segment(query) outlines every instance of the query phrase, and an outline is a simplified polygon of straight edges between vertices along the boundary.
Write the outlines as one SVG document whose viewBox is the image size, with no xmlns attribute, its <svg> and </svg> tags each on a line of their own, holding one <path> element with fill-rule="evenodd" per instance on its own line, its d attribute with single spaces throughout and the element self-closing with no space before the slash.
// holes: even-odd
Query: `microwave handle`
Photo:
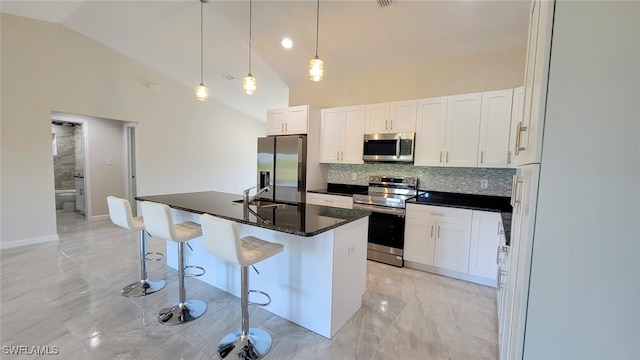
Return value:
<svg viewBox="0 0 640 360">
<path fill-rule="evenodd" d="M 401 139 L 399 135 L 396 140 L 396 158 L 400 159 L 400 143 Z"/>
</svg>

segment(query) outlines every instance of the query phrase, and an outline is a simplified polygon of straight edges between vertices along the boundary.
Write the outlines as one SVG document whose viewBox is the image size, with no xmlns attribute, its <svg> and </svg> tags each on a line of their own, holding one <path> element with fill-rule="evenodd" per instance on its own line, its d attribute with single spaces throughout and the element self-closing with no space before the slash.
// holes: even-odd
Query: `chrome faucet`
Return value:
<svg viewBox="0 0 640 360">
<path fill-rule="evenodd" d="M 261 194 L 266 191 L 270 190 L 270 186 L 266 186 L 263 188 L 258 190 L 254 196 L 252 197 L 249 196 L 250 190 L 258 186 L 256 186 L 243 190 L 243 217 L 245 221 L 249 221 L 249 213 L 253 214 L 257 219 L 267 225 L 268 220 L 263 218 L 250 208 L 249 205 L 252 202 Z"/>
<path fill-rule="evenodd" d="M 252 202 L 260 195 L 265 192 L 270 190 L 270 186 L 268 185 L 264 187 L 258 190 L 257 190 L 256 194 L 252 197 L 249 196 L 250 190 L 254 188 L 258 188 L 256 186 L 243 190 L 243 201 L 245 206 L 247 206 Z"/>
</svg>

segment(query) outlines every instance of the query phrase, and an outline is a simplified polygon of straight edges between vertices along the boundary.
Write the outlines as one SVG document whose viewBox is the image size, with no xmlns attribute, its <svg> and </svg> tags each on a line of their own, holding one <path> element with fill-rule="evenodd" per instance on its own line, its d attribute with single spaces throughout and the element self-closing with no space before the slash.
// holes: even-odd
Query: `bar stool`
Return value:
<svg viewBox="0 0 640 360">
<path fill-rule="evenodd" d="M 123 228 L 133 231 L 139 231 L 140 255 L 140 262 L 141 276 L 140 280 L 125 286 L 121 291 L 122 296 L 143 296 L 151 294 L 160 290 L 165 287 L 166 283 L 164 280 L 149 280 L 147 277 L 146 260 L 158 261 L 163 258 L 153 259 L 146 257 L 149 255 L 163 255 L 158 253 L 147 253 L 146 247 L 147 245 L 147 238 L 144 229 L 144 222 L 142 217 L 133 217 L 130 204 L 128 200 L 108 195 L 107 200 L 110 218 L 113 223 Z"/>
<path fill-rule="evenodd" d="M 248 267 L 279 253 L 283 251 L 283 245 L 269 242 L 250 236 L 240 238 L 237 223 L 206 214 L 202 214 L 201 219 L 205 249 L 212 254 L 230 262 L 241 266 L 241 290 L 242 328 L 226 335 L 221 341 L 218 347 L 218 354 L 221 359 L 247 359 L 256 360 L 265 356 L 271 348 L 272 338 L 266 331 L 256 328 L 249 328 L 248 297 L 249 292 L 259 292 L 268 298 L 268 303 L 254 305 L 267 306 L 271 301 L 269 295 L 260 291 L 248 289 Z"/>
<path fill-rule="evenodd" d="M 178 266 L 179 292 L 179 302 L 169 307 L 162 309 L 158 315 L 158 319 L 160 323 L 173 325 L 186 323 L 196 319 L 205 313 L 207 306 L 202 300 L 186 299 L 186 292 L 184 282 L 185 275 L 184 256 L 184 243 L 189 240 L 203 235 L 199 224 L 189 221 L 174 224 L 170 207 L 166 205 L 147 201 L 142 201 L 141 206 L 145 220 L 145 226 L 148 232 L 153 236 L 172 241 L 177 242 L 178 246 Z"/>
</svg>

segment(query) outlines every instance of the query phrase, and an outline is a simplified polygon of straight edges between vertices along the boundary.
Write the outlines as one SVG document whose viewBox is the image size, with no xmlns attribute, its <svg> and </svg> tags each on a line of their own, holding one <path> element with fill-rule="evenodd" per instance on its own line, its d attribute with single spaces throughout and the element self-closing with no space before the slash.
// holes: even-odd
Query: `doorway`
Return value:
<svg viewBox="0 0 640 360">
<path fill-rule="evenodd" d="M 52 136 L 52 148 L 54 171 L 54 182 L 56 211 L 57 217 L 64 213 L 67 218 L 76 215 L 86 219 L 86 208 L 85 165 L 84 129 L 82 123 L 52 118 L 51 122 Z"/>
</svg>

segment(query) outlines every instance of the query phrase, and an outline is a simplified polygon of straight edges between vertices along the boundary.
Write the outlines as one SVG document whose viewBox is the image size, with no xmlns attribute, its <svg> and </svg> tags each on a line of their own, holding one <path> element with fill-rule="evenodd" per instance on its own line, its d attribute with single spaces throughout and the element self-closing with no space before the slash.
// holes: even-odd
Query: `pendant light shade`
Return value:
<svg viewBox="0 0 640 360">
<path fill-rule="evenodd" d="M 310 60 L 309 73 L 309 78 L 313 81 L 322 81 L 324 73 L 324 62 L 318 56 L 318 44 L 319 22 L 319 0 L 317 2 L 316 32 L 316 48 L 315 57 Z"/>
<path fill-rule="evenodd" d="M 208 99 L 208 90 L 206 86 L 201 82 L 197 87 L 196 85 L 196 98 L 201 101 L 204 101 Z"/>
<path fill-rule="evenodd" d="M 201 101 L 204 101 L 208 99 L 208 91 L 207 87 L 203 84 L 203 5 L 209 1 L 207 0 L 200 0 L 201 4 L 200 9 L 200 53 L 200 84 L 196 86 L 195 90 L 196 98 Z"/>
<path fill-rule="evenodd" d="M 248 75 L 243 78 L 243 92 L 248 95 L 252 95 L 256 93 L 257 86 L 256 85 L 256 80 L 253 76 L 251 72 L 251 65 L 252 31 L 252 0 L 248 3 L 250 4 L 249 29 L 249 71 Z"/>
<path fill-rule="evenodd" d="M 310 60 L 309 74 L 309 78 L 313 81 L 322 81 L 323 79 L 324 67 L 324 61 L 322 60 L 316 55 L 313 59 Z"/>
<path fill-rule="evenodd" d="M 256 81 L 255 76 L 254 78 L 250 72 L 248 75 L 243 78 L 243 92 L 248 95 L 251 95 L 255 94 L 256 90 Z"/>
</svg>

